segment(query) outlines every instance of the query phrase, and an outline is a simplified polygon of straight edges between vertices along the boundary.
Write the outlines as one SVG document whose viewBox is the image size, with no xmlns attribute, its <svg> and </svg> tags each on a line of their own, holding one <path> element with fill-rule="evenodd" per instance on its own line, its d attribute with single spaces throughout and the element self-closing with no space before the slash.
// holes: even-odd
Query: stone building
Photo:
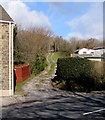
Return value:
<svg viewBox="0 0 105 120">
<path fill-rule="evenodd" d="M 14 89 L 13 74 L 13 31 L 14 21 L 12 19 L 1 5 L 0 6 L 0 96 L 8 96 L 13 95 L 14 90 L 13 87 Z"/>
</svg>

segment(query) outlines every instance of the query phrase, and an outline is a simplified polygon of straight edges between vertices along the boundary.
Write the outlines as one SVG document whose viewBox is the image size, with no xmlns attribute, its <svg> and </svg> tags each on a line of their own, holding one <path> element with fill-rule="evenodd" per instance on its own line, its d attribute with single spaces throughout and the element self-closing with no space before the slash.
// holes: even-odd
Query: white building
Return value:
<svg viewBox="0 0 105 120">
<path fill-rule="evenodd" d="M 74 57 L 78 56 L 84 58 L 86 58 L 90 60 L 99 61 L 105 61 L 105 56 L 104 55 L 105 51 L 105 47 L 96 47 L 92 49 L 83 48 L 75 51 L 76 54 L 72 54 L 71 56 Z"/>
<path fill-rule="evenodd" d="M 101 57 L 105 51 L 105 47 L 95 47 L 97 48 L 93 48 L 94 52 L 94 56 Z"/>
<path fill-rule="evenodd" d="M 94 54 L 94 50 L 92 49 L 83 48 L 79 50 L 78 54 L 81 54 L 79 55 L 84 54 L 92 54 L 93 55 Z"/>
</svg>

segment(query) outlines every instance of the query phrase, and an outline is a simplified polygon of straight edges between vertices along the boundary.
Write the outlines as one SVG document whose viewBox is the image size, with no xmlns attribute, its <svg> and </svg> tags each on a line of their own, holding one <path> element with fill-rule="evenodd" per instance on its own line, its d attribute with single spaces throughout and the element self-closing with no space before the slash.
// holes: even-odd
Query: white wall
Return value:
<svg viewBox="0 0 105 120">
<path fill-rule="evenodd" d="M 101 61 L 101 57 L 100 59 L 94 58 L 88 58 L 89 60 L 96 61 Z"/>
<path fill-rule="evenodd" d="M 97 49 L 99 50 L 94 50 L 95 52 L 94 51 L 94 56 L 102 57 L 100 56 L 104 53 L 104 49 Z"/>
<path fill-rule="evenodd" d="M 78 53 L 79 54 L 87 54 L 88 50 L 89 49 L 84 48 L 82 49 L 80 49 Z"/>
</svg>

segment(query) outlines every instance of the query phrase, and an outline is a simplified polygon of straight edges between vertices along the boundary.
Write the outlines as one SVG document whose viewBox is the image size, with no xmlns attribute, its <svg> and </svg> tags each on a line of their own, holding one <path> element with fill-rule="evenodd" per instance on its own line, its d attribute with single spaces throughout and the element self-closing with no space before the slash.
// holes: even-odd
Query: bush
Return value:
<svg viewBox="0 0 105 120">
<path fill-rule="evenodd" d="M 34 65 L 32 69 L 32 71 L 35 75 L 40 73 L 40 72 L 44 70 L 47 65 L 46 62 L 46 58 L 43 56 L 39 56 L 41 57 L 37 57 Z"/>
<path fill-rule="evenodd" d="M 57 66 L 57 71 L 56 73 L 58 77 L 64 79 L 66 81 L 66 85 L 68 86 L 67 88 L 71 90 L 74 90 L 72 89 L 77 90 L 87 91 L 89 92 L 94 86 L 95 82 L 93 76 L 93 67 L 90 61 L 89 60 L 77 57 L 73 58 L 68 58 L 58 59 Z"/>
<path fill-rule="evenodd" d="M 17 62 L 15 59 L 14 64 L 15 65 L 25 64 L 25 62 L 18 60 Z"/>
</svg>

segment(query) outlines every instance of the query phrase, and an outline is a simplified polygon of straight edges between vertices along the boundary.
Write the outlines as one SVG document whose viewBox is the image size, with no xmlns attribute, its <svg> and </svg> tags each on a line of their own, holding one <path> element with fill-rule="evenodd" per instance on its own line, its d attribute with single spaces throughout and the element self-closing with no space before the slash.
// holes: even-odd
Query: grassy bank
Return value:
<svg viewBox="0 0 105 120">
<path fill-rule="evenodd" d="M 58 59 L 59 58 L 63 58 L 70 57 L 68 53 L 64 52 L 55 52 L 52 58 L 56 63 Z"/>
</svg>

